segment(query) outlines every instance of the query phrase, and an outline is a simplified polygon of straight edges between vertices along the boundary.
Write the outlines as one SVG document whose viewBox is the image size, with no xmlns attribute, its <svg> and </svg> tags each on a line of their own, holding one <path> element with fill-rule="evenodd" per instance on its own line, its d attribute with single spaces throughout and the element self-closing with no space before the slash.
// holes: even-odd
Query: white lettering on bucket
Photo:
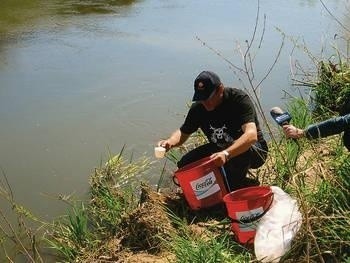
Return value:
<svg viewBox="0 0 350 263">
<path fill-rule="evenodd" d="M 236 216 L 237 220 L 242 221 L 242 223 L 239 223 L 239 228 L 241 232 L 255 231 L 259 220 L 255 219 L 257 218 L 264 212 L 263 207 L 260 207 L 258 208 L 246 211 L 236 212 Z"/>
<path fill-rule="evenodd" d="M 200 200 L 209 196 L 219 191 L 220 191 L 220 186 L 217 184 L 215 175 L 212 171 L 210 173 L 200 178 L 190 182 L 190 184 L 195 195 L 198 200 Z"/>
</svg>

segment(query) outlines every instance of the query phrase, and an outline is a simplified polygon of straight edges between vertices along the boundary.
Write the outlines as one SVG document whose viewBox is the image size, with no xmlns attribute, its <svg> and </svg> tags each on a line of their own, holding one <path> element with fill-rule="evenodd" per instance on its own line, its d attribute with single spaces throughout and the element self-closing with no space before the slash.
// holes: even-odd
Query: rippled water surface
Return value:
<svg viewBox="0 0 350 263">
<path fill-rule="evenodd" d="M 258 5 L 256 1 L 237 0 L 201 1 L 183 1 L 143 0 L 135 1 L 21 0 L 0 0 L 0 166 L 12 186 L 16 199 L 34 212 L 48 218 L 61 213 L 63 208 L 59 202 L 47 197 L 51 195 L 75 193 L 79 195 L 87 191 L 89 176 L 101 160 L 105 161 L 109 151 L 117 154 L 124 144 L 138 156 L 146 153 L 152 157 L 153 146 L 160 137 L 164 137 L 180 125 L 192 94 L 193 79 L 203 68 L 216 71 L 226 85 L 242 87 L 238 78 L 224 58 L 241 66 L 241 58 L 237 51 L 253 34 Z M 303 41 L 314 54 L 319 55 L 323 47 L 333 40 L 335 34 L 342 35 L 341 27 L 330 16 L 319 1 L 310 1 L 261 0 L 257 30 L 257 44 L 264 31 L 264 35 L 261 47 L 254 46 L 255 59 L 255 72 L 257 80 L 263 76 L 273 62 L 282 42 L 282 33 Z M 292 92 L 290 62 L 297 58 L 308 67 L 307 57 L 297 50 L 292 51 L 291 41 L 286 37 L 281 55 L 274 69 L 261 86 L 261 102 L 266 110 L 282 103 L 283 90 Z M 327 1 L 327 6 L 342 23 L 349 24 L 342 1 Z M 218 51 L 220 56 L 202 44 L 203 42 Z"/>
</svg>

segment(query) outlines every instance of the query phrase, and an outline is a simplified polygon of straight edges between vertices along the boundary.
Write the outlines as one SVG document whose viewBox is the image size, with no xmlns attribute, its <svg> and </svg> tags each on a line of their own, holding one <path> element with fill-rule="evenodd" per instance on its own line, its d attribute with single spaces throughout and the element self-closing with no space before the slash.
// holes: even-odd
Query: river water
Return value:
<svg viewBox="0 0 350 263">
<path fill-rule="evenodd" d="M 238 76 L 225 60 L 229 60 L 236 65 L 243 66 L 238 50 L 240 45 L 244 50 L 246 40 L 250 40 L 253 34 L 258 6 L 257 1 L 237 0 L 168 1 L 160 0 L 119 1 L 37 0 L 0 0 L 0 168 L 7 177 L 17 201 L 39 216 L 49 219 L 62 213 L 67 207 L 49 196 L 74 194 L 78 196 L 87 192 L 89 178 L 94 168 L 106 160 L 109 152 L 116 155 L 124 145 L 137 156 L 145 154 L 153 158 L 153 146 L 161 137 L 165 137 L 180 125 L 192 95 L 194 78 L 202 70 L 209 69 L 218 73 L 226 85 L 243 87 Z M 317 56 L 327 56 L 334 51 L 327 49 L 334 40 L 334 35 L 342 36 L 341 26 L 330 16 L 320 1 L 312 0 L 261 0 L 256 38 L 252 53 L 256 55 L 254 63 L 255 75 L 258 83 L 273 62 L 282 42 L 282 33 L 304 42 L 310 51 Z M 297 60 L 308 69 L 313 66 L 300 49 L 293 49 L 293 43 L 286 37 L 281 54 L 273 70 L 260 87 L 261 102 L 266 112 L 272 106 L 283 105 L 283 91 L 296 92 L 291 86 L 291 65 Z M 349 24 L 344 5 L 347 1 L 329 0 L 326 5 L 342 24 Z M 220 52 L 220 57 L 201 42 Z M 260 49 L 258 46 L 262 33 L 263 39 Z"/>
</svg>

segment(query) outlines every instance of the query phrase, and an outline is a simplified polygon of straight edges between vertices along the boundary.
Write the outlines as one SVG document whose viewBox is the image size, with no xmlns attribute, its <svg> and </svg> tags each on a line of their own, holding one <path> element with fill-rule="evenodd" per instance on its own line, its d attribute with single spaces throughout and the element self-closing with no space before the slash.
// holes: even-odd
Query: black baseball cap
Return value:
<svg viewBox="0 0 350 263">
<path fill-rule="evenodd" d="M 210 95 L 214 92 L 215 89 L 219 87 L 221 83 L 220 79 L 216 73 L 209 71 L 202 71 L 196 78 L 194 82 L 194 88 L 195 92 L 192 101 L 202 101 L 208 99 Z"/>
</svg>

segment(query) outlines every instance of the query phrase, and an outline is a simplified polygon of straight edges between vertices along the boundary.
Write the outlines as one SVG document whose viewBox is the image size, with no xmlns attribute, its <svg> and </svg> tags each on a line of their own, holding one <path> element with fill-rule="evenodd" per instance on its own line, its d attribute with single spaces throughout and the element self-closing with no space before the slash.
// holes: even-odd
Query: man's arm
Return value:
<svg viewBox="0 0 350 263">
<path fill-rule="evenodd" d="M 167 139 L 166 140 L 162 140 L 158 142 L 158 146 L 160 146 L 164 147 L 168 151 L 170 148 L 179 146 L 181 145 L 189 138 L 190 134 L 186 134 L 180 131 L 182 130 L 178 129 Z"/>
<path fill-rule="evenodd" d="M 298 139 L 302 137 L 306 137 L 308 139 L 313 139 L 322 138 L 341 133 L 350 127 L 350 114 L 342 116 L 328 119 L 324 121 L 310 125 L 304 130 L 297 128 L 294 126 L 289 124 L 283 126 L 283 130 L 287 138 L 293 138 Z"/>
<path fill-rule="evenodd" d="M 222 166 L 228 159 L 239 155 L 247 151 L 253 144 L 257 142 L 257 131 L 256 124 L 253 122 L 249 122 L 242 125 L 242 129 L 243 133 L 237 140 L 235 140 L 233 144 L 223 151 L 215 153 L 211 155 L 211 158 L 214 159 L 217 166 Z M 229 154 L 226 157 L 225 151 Z"/>
</svg>

